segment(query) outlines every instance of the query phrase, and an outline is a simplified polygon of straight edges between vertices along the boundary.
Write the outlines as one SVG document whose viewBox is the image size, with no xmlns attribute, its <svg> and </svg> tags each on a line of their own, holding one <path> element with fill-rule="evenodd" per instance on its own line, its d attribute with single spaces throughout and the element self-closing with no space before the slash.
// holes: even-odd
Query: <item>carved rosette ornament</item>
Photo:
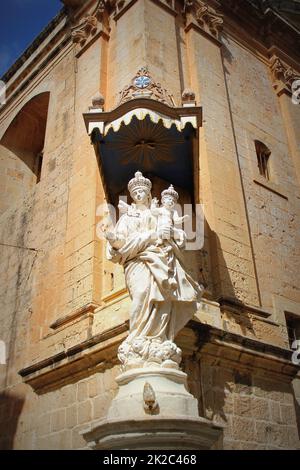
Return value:
<svg viewBox="0 0 300 470">
<path fill-rule="evenodd" d="M 129 84 L 120 92 L 120 98 L 119 105 L 136 98 L 149 98 L 154 99 L 170 106 L 174 106 L 175 104 L 172 95 L 169 94 L 166 89 L 163 88 L 160 83 L 154 81 L 149 72 L 148 68 L 145 66 L 140 68 Z"/>
<path fill-rule="evenodd" d="M 270 68 L 273 80 L 273 87 L 277 93 L 281 93 L 286 90 L 288 93 L 292 93 L 293 82 L 300 79 L 300 74 L 296 72 L 293 68 L 286 64 L 279 58 L 275 55 L 271 60 Z"/>
<path fill-rule="evenodd" d="M 78 25 L 74 26 L 71 30 L 71 35 L 73 42 L 77 44 L 81 47 L 85 45 L 87 41 L 97 33 L 99 29 L 99 25 L 101 25 L 104 21 L 104 14 L 106 6 L 109 3 L 108 0 L 99 0 L 95 9 L 92 14 L 87 14 L 80 22 Z"/>
</svg>

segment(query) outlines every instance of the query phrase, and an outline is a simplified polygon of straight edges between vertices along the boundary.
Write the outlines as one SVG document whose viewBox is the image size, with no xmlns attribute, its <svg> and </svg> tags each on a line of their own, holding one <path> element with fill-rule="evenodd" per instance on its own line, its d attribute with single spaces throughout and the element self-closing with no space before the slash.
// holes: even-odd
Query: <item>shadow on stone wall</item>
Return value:
<svg viewBox="0 0 300 470">
<path fill-rule="evenodd" d="M 22 398 L 7 392 L 2 392 L 0 395 L 0 450 L 8 450 L 13 449 L 14 443 L 14 439 L 16 432 L 19 419 L 24 403 L 24 398 Z"/>
<path fill-rule="evenodd" d="M 230 40 L 227 34 L 223 31 L 222 34 L 222 41 L 223 45 L 221 49 L 222 53 L 223 61 L 224 72 L 228 75 L 230 75 L 230 73 L 226 66 L 226 63 L 231 64 L 232 64 L 234 60 L 234 56 L 232 54 L 230 50 L 227 46 Z"/>
<path fill-rule="evenodd" d="M 250 332 L 255 335 L 250 315 L 247 310 L 246 306 L 243 301 L 243 297 L 248 293 L 242 290 L 239 285 L 234 285 L 230 276 L 226 261 L 223 255 L 223 250 L 218 235 L 208 227 L 209 232 L 211 256 L 211 276 L 213 280 L 213 300 L 217 300 L 220 304 L 221 312 L 226 312 L 226 318 L 239 325 L 243 336 Z M 238 273 L 242 281 L 247 278 L 246 274 Z M 226 324 L 224 321 L 223 327 L 226 332 Z"/>
<path fill-rule="evenodd" d="M 182 370 L 187 374 L 188 389 L 191 394 L 198 400 L 198 408 L 199 416 L 204 416 L 203 400 L 201 388 L 201 378 L 200 363 L 195 357 L 191 356 L 187 356 L 183 355 L 181 366 Z"/>
<path fill-rule="evenodd" d="M 299 417 L 299 403 L 292 404 L 288 399 L 294 395 L 291 383 L 281 382 L 271 380 L 246 370 L 240 370 L 239 364 L 224 368 L 224 366 L 216 365 L 217 359 L 212 357 L 208 358 L 203 356 L 200 360 L 202 400 L 203 408 L 203 416 L 225 426 L 224 431 L 224 444 L 226 449 L 226 441 L 230 441 L 235 449 L 251 448 L 264 449 L 278 448 L 291 449 L 297 448 L 298 444 L 299 420 L 297 433 L 293 416 L 294 408 Z"/>
</svg>

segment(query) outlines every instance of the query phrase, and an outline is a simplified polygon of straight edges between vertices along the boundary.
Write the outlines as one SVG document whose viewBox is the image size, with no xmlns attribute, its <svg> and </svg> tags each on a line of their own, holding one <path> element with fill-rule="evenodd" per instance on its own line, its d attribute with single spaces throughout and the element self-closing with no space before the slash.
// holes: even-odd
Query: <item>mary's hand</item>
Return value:
<svg viewBox="0 0 300 470">
<path fill-rule="evenodd" d="M 162 227 L 156 232 L 158 233 L 158 237 L 162 239 L 168 239 L 172 238 L 173 234 L 173 227 L 170 225 L 166 225 Z"/>
<path fill-rule="evenodd" d="M 105 233 L 104 231 L 104 235 L 107 240 L 111 242 L 115 241 L 116 237 L 114 233 L 110 231 L 106 231 Z"/>
<path fill-rule="evenodd" d="M 121 238 L 116 237 L 115 233 L 111 232 L 106 232 L 105 235 L 106 240 L 107 240 L 114 249 L 119 249 L 123 247 L 125 243 L 125 240 Z"/>
</svg>

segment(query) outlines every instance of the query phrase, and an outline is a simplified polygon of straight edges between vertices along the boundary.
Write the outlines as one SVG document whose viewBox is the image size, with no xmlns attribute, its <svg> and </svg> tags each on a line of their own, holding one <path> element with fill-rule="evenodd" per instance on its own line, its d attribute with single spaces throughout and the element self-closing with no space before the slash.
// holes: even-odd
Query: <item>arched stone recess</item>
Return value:
<svg viewBox="0 0 300 470">
<path fill-rule="evenodd" d="M 141 171 L 152 181 L 152 196 L 160 200 L 161 191 L 173 184 L 180 197 L 182 215 L 188 212 L 194 229 L 196 225 L 195 204 L 199 203 L 198 196 L 198 166 L 199 158 L 198 153 L 199 129 L 202 124 L 202 109 L 196 105 L 194 92 L 185 89 L 182 96 L 182 106 L 176 107 L 171 95 L 158 83 L 153 78 L 146 67 L 142 67 L 129 84 L 121 92 L 118 106 L 110 111 L 104 111 L 104 99 L 101 95 L 95 97 L 88 113 L 84 113 L 84 120 L 94 148 L 105 194 L 106 201 L 116 209 L 120 198 L 125 202 L 130 202 L 130 197 L 127 188 L 128 181 L 136 171 Z M 102 275 L 103 283 L 102 302 L 107 303 L 126 294 L 123 272 L 121 268 L 107 260 L 103 251 L 103 270 Z M 186 253 L 186 262 L 196 279 L 200 280 L 199 262 L 200 246 Z M 116 220 L 119 214 L 112 208 Z M 102 220 L 98 219 L 98 227 Z"/>
<path fill-rule="evenodd" d="M 43 154 L 45 139 L 50 92 L 46 91 L 38 94 L 29 99 L 16 114 L 2 135 L 0 142 L 0 172 L 1 184 L 5 197 L 2 198 L 0 211 L 3 212 L 8 208 L 13 206 L 20 198 L 24 198 L 35 186 L 39 182 L 41 177 Z"/>
</svg>

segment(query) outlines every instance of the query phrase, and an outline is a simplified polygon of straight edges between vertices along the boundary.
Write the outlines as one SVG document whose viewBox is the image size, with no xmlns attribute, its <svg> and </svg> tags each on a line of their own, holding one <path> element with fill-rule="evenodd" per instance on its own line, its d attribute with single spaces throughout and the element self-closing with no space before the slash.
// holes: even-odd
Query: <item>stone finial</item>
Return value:
<svg viewBox="0 0 300 470">
<path fill-rule="evenodd" d="M 92 99 L 92 106 L 88 107 L 91 112 L 94 112 L 100 110 L 102 111 L 104 106 L 105 100 L 103 96 L 100 92 L 97 92 Z"/>
<path fill-rule="evenodd" d="M 187 88 L 182 92 L 182 100 L 183 104 L 187 104 L 186 103 L 190 104 L 195 103 L 195 94 L 191 89 Z"/>
<path fill-rule="evenodd" d="M 92 99 L 92 103 L 93 107 L 94 107 L 98 108 L 103 106 L 105 102 L 105 100 L 103 96 L 99 91 Z"/>
</svg>

